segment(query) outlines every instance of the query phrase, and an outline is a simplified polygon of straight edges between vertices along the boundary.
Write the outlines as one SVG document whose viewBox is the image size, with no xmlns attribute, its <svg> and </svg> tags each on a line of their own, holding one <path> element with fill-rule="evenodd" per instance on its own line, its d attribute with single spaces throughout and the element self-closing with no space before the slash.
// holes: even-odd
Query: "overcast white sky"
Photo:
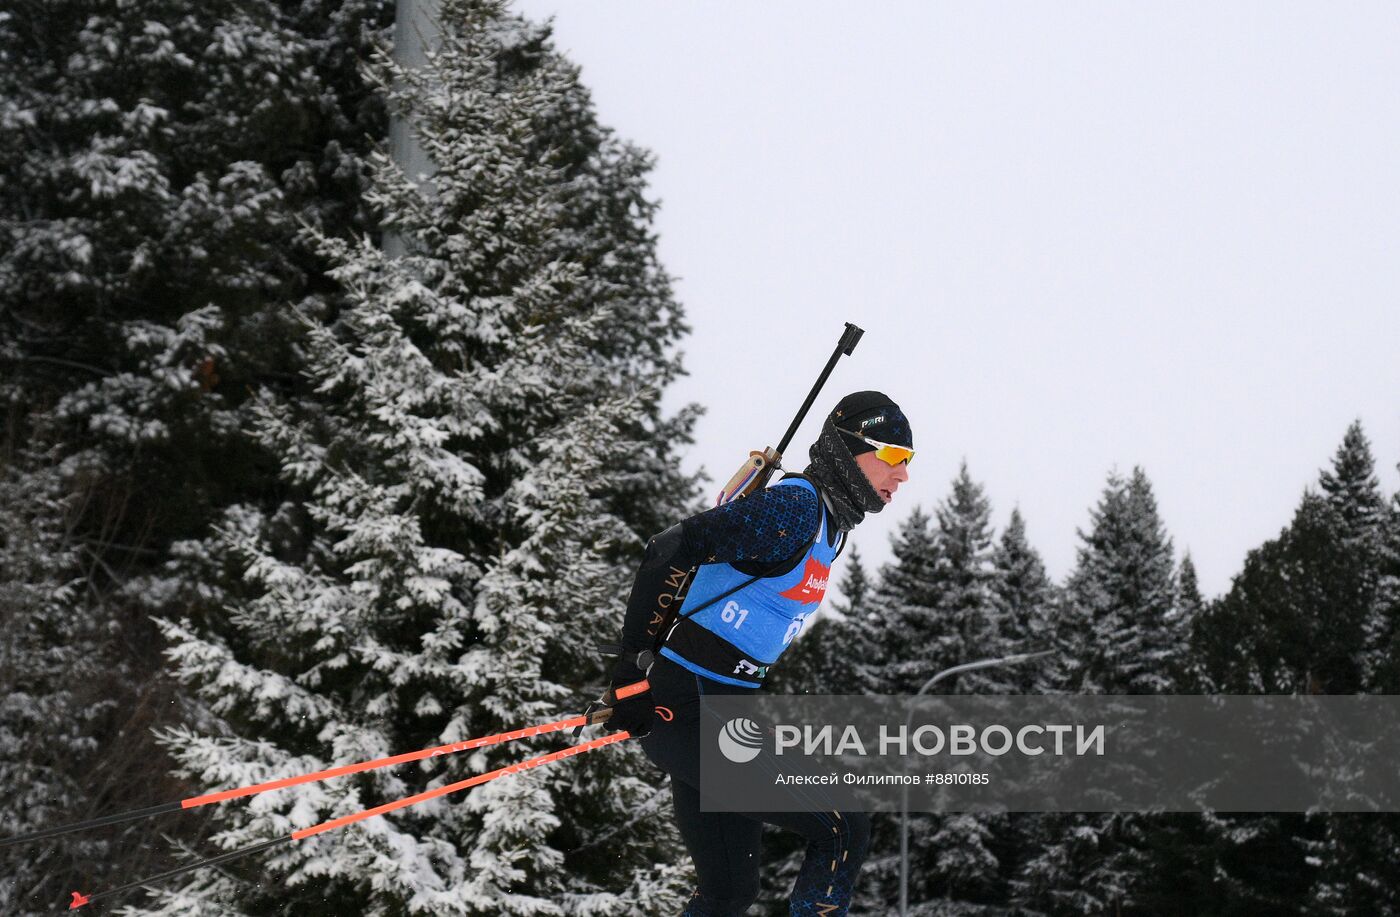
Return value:
<svg viewBox="0 0 1400 917">
<path fill-rule="evenodd" d="M 929 508 L 945 497 L 961 459 L 987 488 L 998 530 L 1017 504 L 1053 576 L 1064 577 L 1110 469 L 1146 468 L 1177 551 L 1190 550 L 1208 595 L 1225 591 L 1249 549 L 1276 535 L 1356 417 L 1366 425 L 1386 493 L 1396 490 L 1400 442 L 1400 54 L 1400 3 L 885 3 L 523 0 L 516 7 L 534 20 L 554 15 L 557 45 L 580 65 L 603 122 L 657 155 L 660 249 L 694 329 L 685 346 L 691 376 L 671 392 L 671 404 L 695 400 L 709 407 L 687 461 L 723 482 L 751 448 L 776 444 L 848 320 L 867 330 L 855 356 L 843 361 L 789 454 L 799 469 L 820 416 L 846 390 L 881 388 L 912 418 L 919 455 L 895 504 L 856 531 L 868 559 L 888 560 L 887 535 L 915 502 Z"/>
</svg>

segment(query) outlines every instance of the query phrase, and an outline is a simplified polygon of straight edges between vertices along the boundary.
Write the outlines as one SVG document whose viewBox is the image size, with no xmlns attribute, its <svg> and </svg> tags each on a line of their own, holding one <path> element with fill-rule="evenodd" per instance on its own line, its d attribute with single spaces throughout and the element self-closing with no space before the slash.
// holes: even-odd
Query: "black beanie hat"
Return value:
<svg viewBox="0 0 1400 917">
<path fill-rule="evenodd" d="M 877 391 L 863 391 L 850 394 L 841 399 L 833 410 L 829 418 L 836 427 L 881 442 L 913 448 L 912 434 L 909 422 L 897 404 L 887 396 Z M 875 447 L 852 437 L 846 437 L 845 442 L 853 455 L 874 451 Z"/>
</svg>

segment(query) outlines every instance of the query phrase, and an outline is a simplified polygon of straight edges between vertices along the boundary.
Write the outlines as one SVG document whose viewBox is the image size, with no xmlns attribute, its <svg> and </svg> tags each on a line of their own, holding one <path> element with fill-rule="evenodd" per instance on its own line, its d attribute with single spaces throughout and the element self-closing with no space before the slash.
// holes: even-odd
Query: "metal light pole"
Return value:
<svg viewBox="0 0 1400 917">
<path fill-rule="evenodd" d="M 440 0 L 397 0 L 393 38 L 393 56 L 396 63 L 406 69 L 418 69 L 427 64 L 429 54 L 438 50 L 441 43 L 440 15 Z M 432 177 L 438 170 L 414 133 L 411 125 L 400 113 L 391 113 L 389 128 L 389 145 L 392 158 L 405 174 L 428 193 L 432 193 Z M 392 257 L 401 257 L 409 253 L 406 241 L 396 232 L 386 233 L 383 243 L 385 253 Z"/>
<path fill-rule="evenodd" d="M 1005 665 L 1011 665 L 1052 654 L 1053 649 L 1030 653 L 1017 654 L 999 658 L 980 660 L 951 667 L 937 673 L 924 684 L 914 696 L 916 698 L 925 694 L 944 678 L 965 672 Z M 907 917 L 908 907 L 908 784 L 903 784 L 901 796 L 900 858 L 901 862 L 899 904 L 899 917 Z M 905 725 L 906 736 L 912 723 L 913 706 L 911 702 Z"/>
</svg>

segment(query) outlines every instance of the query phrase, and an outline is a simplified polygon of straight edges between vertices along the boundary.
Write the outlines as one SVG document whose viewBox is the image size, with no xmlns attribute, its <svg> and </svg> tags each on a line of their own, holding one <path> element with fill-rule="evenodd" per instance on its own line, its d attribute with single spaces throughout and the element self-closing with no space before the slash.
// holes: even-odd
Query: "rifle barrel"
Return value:
<svg viewBox="0 0 1400 917">
<path fill-rule="evenodd" d="M 792 439 L 811 406 L 830 375 L 842 354 L 851 355 L 864 331 L 851 323 L 847 322 L 840 341 L 779 444 L 776 451 L 780 456 L 784 454 Z"/>
</svg>

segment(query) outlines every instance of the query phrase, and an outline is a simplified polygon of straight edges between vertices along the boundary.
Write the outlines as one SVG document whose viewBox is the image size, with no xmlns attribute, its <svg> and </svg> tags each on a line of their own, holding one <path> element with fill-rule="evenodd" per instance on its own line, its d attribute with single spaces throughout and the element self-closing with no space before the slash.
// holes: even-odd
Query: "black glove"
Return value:
<svg viewBox="0 0 1400 917">
<path fill-rule="evenodd" d="M 650 688 L 644 691 L 613 702 L 611 715 L 605 723 L 605 729 L 610 732 L 625 730 L 635 737 L 641 737 L 649 734 L 654 713 L 654 700 Z M 630 659 L 626 658 L 619 660 L 612 673 L 610 695 L 619 689 L 636 683 L 646 678 L 646 672 L 636 665 L 635 656 Z"/>
</svg>

